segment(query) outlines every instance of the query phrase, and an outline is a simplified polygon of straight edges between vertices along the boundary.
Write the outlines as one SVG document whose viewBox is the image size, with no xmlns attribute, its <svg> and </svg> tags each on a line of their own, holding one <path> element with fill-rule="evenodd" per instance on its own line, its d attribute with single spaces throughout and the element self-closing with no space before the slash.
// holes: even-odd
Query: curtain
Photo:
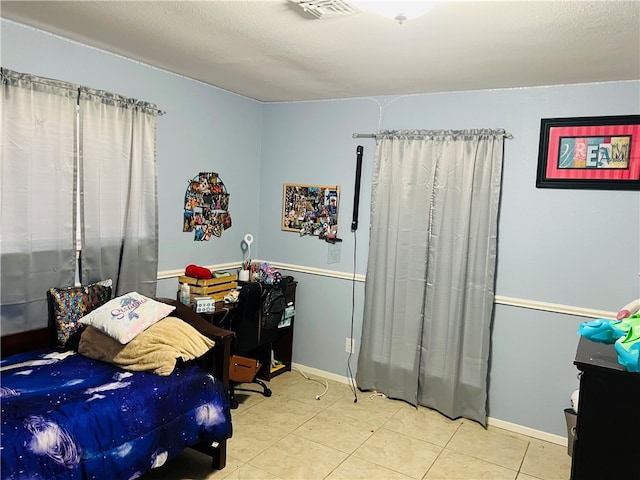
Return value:
<svg viewBox="0 0 640 480">
<path fill-rule="evenodd" d="M 370 242 L 366 281 L 363 326 L 356 378 L 359 389 L 384 391 L 389 397 L 433 408 L 451 418 L 465 417 L 486 424 L 486 389 L 494 292 L 498 219 L 504 135 L 504 130 L 467 130 L 463 131 L 417 131 L 379 132 L 377 139 L 372 195 Z"/>
<path fill-rule="evenodd" d="M 158 251 L 157 190 L 156 167 L 156 120 L 160 113 L 154 105 L 126 98 L 106 92 L 81 87 L 80 95 L 81 207 L 83 218 L 82 230 L 81 277 L 83 283 L 109 278 L 113 280 L 115 294 L 119 295 L 132 291 L 153 297 L 156 291 Z"/>
<path fill-rule="evenodd" d="M 74 238 L 75 196 L 74 191 L 77 87 L 66 83 L 19 73 L 3 68 L 0 74 L 2 86 L 0 149 L 1 153 L 0 206 L 1 215 L 0 246 L 0 292 L 1 327 L 3 335 L 44 326 L 42 320 L 47 318 L 46 291 L 50 288 L 74 284 L 76 255 Z"/>
<path fill-rule="evenodd" d="M 116 295 L 135 290 L 147 296 L 155 296 L 157 273 L 158 243 L 156 161 L 156 119 L 161 113 L 154 105 L 64 82 L 11 71 L 3 68 L 0 72 L 2 91 L 0 139 L 0 209 L 1 213 L 0 248 L 0 307 L 2 334 L 8 334 L 42 327 L 48 318 L 46 291 L 50 288 L 74 285 L 76 276 L 77 224 L 81 232 L 81 259 L 80 280 L 85 284 L 109 278 L 113 279 Z"/>
</svg>

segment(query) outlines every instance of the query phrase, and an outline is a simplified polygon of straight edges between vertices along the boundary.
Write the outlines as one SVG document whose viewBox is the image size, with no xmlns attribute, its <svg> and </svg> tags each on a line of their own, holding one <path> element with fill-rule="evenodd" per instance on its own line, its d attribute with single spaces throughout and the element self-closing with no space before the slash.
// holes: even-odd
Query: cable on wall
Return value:
<svg viewBox="0 0 640 480">
<path fill-rule="evenodd" d="M 353 266 L 352 287 L 351 324 L 350 322 L 350 334 L 349 338 L 353 341 L 355 306 L 355 297 L 357 245 L 357 238 L 356 233 L 358 226 L 359 197 L 360 193 L 360 181 L 362 165 L 363 151 L 363 147 L 358 144 L 356 151 L 356 170 L 354 196 L 353 219 L 351 229 L 353 233 L 354 237 Z M 349 354 L 347 360 L 347 376 L 354 395 L 354 403 L 357 403 L 357 390 L 350 362 L 353 354 L 353 348 L 349 348 Z"/>
<path fill-rule="evenodd" d="M 357 242 L 356 231 L 353 229 L 354 241 L 353 268 L 352 289 L 351 319 L 350 330 L 350 338 L 353 339 L 354 325 L 355 297 L 355 288 L 356 282 L 355 278 L 356 272 L 356 264 Z M 350 362 L 353 354 L 351 347 L 349 353 L 347 360 L 347 375 L 350 387 L 354 395 L 354 403 L 357 403 L 358 398 L 357 395 L 357 389 Z"/>
</svg>

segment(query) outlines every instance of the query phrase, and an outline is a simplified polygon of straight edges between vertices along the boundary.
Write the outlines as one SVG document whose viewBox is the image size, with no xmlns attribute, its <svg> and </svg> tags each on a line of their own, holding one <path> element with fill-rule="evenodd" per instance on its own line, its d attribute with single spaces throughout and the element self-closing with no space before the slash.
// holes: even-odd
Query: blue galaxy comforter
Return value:
<svg viewBox="0 0 640 480">
<path fill-rule="evenodd" d="M 74 352 L 39 351 L 16 355 L 0 361 L 1 444 L 0 442 L 1 479 L 75 479 L 90 478 L 115 480 L 136 478 L 147 470 L 161 465 L 187 447 L 203 442 L 223 441 L 231 436 L 231 419 L 228 398 L 221 382 L 194 366 L 176 368 L 172 375 L 165 377 L 149 373 L 128 372 L 112 365 L 90 359 Z"/>
</svg>

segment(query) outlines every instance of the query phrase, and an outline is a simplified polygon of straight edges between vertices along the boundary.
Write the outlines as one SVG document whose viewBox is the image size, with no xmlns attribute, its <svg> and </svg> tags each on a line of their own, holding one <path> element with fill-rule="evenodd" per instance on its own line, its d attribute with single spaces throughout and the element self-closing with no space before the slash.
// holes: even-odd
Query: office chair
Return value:
<svg viewBox="0 0 640 480">
<path fill-rule="evenodd" d="M 277 328 L 269 329 L 260 328 L 260 310 L 262 303 L 262 294 L 263 288 L 258 282 L 243 284 L 239 294 L 238 302 L 231 320 L 229 329 L 235 332 L 236 336 L 232 345 L 232 354 L 255 359 L 265 358 L 261 350 L 277 338 Z M 233 410 L 239 406 L 235 398 L 236 385 L 241 382 L 239 378 L 234 378 L 230 371 L 229 386 L 230 403 Z M 262 387 L 262 394 L 266 397 L 270 397 L 272 392 L 265 383 L 254 376 L 250 383 L 254 383 Z M 265 366 L 270 369 L 270 364 Z M 247 383 L 246 379 L 241 383 Z M 243 388 L 238 390 L 248 390 Z"/>
</svg>

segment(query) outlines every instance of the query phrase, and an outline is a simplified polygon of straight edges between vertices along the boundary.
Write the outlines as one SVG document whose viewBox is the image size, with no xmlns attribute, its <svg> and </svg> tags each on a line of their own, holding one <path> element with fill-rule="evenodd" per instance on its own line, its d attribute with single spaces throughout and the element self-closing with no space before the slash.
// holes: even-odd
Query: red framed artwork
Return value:
<svg viewBox="0 0 640 480">
<path fill-rule="evenodd" d="M 565 188 L 627 190 L 640 190 L 640 115 L 542 119 L 541 125 L 536 188 Z"/>
</svg>

